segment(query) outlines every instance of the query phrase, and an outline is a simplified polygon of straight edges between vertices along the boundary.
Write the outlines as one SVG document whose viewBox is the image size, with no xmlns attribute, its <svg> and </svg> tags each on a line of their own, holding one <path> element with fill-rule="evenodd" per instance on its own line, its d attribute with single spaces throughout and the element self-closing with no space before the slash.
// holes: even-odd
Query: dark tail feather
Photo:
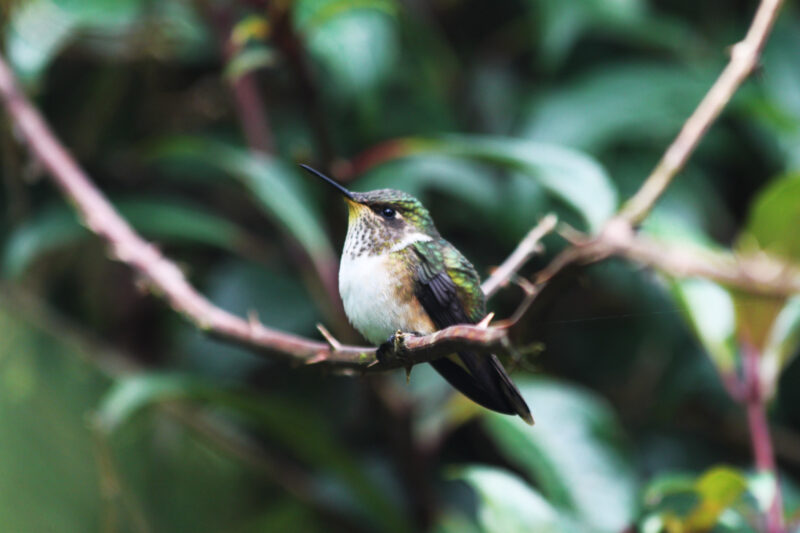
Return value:
<svg viewBox="0 0 800 533">
<path fill-rule="evenodd" d="M 488 409 L 505 414 L 516 414 L 532 426 L 534 422 L 527 404 L 495 355 L 485 356 L 469 352 L 460 352 L 458 356 L 469 371 L 446 357 L 431 362 L 432 366 L 455 388 L 476 403 Z"/>
</svg>

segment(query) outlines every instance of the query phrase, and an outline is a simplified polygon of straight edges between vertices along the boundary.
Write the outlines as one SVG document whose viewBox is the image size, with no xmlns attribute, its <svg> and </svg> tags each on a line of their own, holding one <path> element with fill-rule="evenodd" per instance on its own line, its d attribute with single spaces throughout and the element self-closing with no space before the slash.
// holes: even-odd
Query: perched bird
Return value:
<svg viewBox="0 0 800 533">
<path fill-rule="evenodd" d="M 369 341 L 378 345 L 389 342 L 397 331 L 426 335 L 455 324 L 478 323 L 485 315 L 485 298 L 481 289 L 479 276 L 470 262 L 451 244 L 440 236 L 427 209 L 413 196 L 398 190 L 384 189 L 361 193 L 350 191 L 323 174 L 305 165 L 301 165 L 304 169 L 327 182 L 343 195 L 349 209 L 349 223 L 339 270 L 339 288 L 347 317 L 353 326 Z M 534 424 L 529 408 L 496 356 L 464 351 L 434 360 L 430 363 L 450 384 L 470 399 L 486 408 L 506 414 L 517 414 L 529 424 Z"/>
</svg>

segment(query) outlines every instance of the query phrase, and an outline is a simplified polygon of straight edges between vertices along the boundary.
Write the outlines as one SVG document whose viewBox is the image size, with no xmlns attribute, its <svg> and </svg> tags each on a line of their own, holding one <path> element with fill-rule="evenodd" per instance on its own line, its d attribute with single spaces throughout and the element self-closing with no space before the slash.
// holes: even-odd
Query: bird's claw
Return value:
<svg viewBox="0 0 800 533">
<path fill-rule="evenodd" d="M 415 332 L 403 332 L 398 330 L 383 343 L 378 348 L 376 354 L 377 362 L 382 363 L 386 362 L 392 357 L 396 357 L 402 364 L 406 372 L 407 384 L 409 381 L 413 364 L 406 356 L 404 345 L 405 336 L 410 336 L 419 335 Z"/>
<path fill-rule="evenodd" d="M 378 348 L 376 354 L 377 360 L 381 363 L 385 363 L 392 357 L 402 357 L 404 332 L 398 330 L 393 334 L 383 343 Z"/>
<path fill-rule="evenodd" d="M 409 336 L 418 336 L 417 332 L 405 332 L 398 330 L 393 334 L 383 343 L 378 348 L 376 354 L 377 360 L 381 363 L 385 363 L 393 357 L 395 357 L 402 361 L 406 359 L 406 354 L 404 344 L 405 339 Z"/>
</svg>

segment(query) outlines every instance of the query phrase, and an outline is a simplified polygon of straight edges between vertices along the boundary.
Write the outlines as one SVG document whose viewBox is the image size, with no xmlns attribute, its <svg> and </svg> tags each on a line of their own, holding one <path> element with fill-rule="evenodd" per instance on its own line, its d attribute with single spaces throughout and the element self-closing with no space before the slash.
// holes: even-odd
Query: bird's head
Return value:
<svg viewBox="0 0 800 533">
<path fill-rule="evenodd" d="M 301 165 L 305 170 L 322 179 L 337 190 L 344 198 L 349 210 L 348 234 L 345 252 L 355 255 L 374 255 L 401 249 L 414 242 L 438 239 L 439 234 L 428 211 L 418 199 L 402 191 L 391 189 L 382 189 L 365 192 L 354 192 L 347 189 L 327 176 L 305 165 Z"/>
</svg>

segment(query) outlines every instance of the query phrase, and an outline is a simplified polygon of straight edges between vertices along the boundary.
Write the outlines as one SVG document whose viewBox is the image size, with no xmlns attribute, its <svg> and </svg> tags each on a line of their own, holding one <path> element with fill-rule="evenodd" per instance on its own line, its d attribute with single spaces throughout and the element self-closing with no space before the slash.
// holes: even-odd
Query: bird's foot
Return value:
<svg viewBox="0 0 800 533">
<path fill-rule="evenodd" d="M 379 363 L 385 363 L 394 357 L 399 360 L 406 370 L 407 381 L 410 377 L 410 373 L 413 365 L 407 358 L 404 348 L 404 341 L 407 336 L 420 336 L 415 332 L 403 332 L 398 330 L 377 348 L 376 356 Z"/>
<path fill-rule="evenodd" d="M 393 334 L 383 343 L 377 348 L 376 356 L 379 362 L 384 363 L 394 357 L 402 358 L 404 334 L 401 330 L 398 330 Z"/>
</svg>

